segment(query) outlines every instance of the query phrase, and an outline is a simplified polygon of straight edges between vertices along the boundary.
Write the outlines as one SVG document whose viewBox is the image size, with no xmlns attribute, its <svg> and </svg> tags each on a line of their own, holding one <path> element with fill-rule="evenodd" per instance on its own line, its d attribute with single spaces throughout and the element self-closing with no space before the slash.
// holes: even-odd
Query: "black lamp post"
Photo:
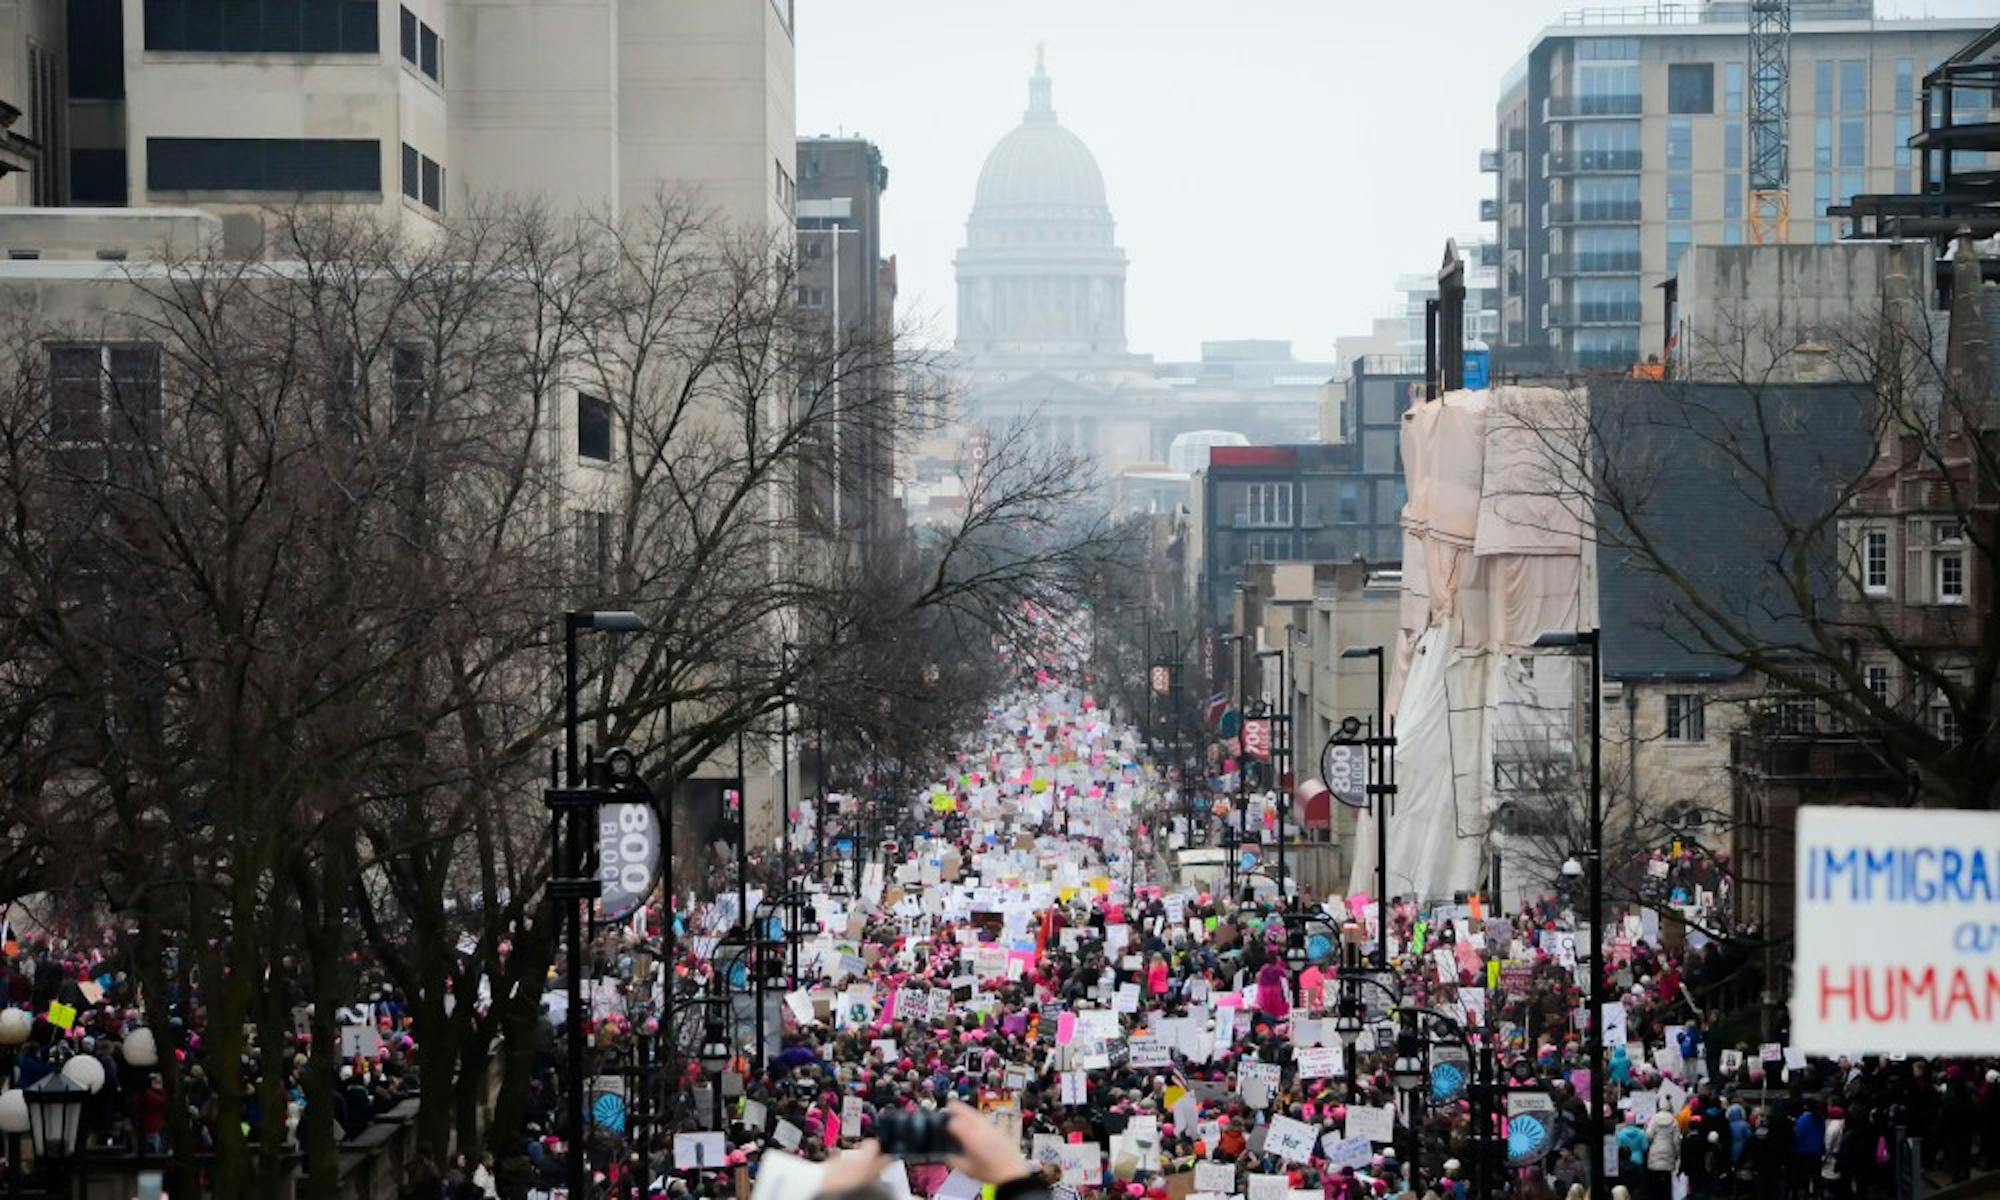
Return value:
<svg viewBox="0 0 2000 1200">
<path fill-rule="evenodd" d="M 566 1032 L 569 1085 L 566 1108 L 569 1126 L 568 1179 L 571 1195 L 583 1196 L 586 1183 L 584 1049 L 582 1028 L 583 906 L 597 893 L 587 863 L 590 817 L 587 806 L 573 800 L 564 805 L 565 816 L 554 823 L 563 836 L 559 839 L 564 878 L 575 886 L 559 889 L 552 880 L 549 891 L 554 903 L 561 907 L 568 942 Z M 579 751 L 578 680 L 578 635 L 584 631 L 620 633 L 642 632 L 648 627 L 638 613 L 619 611 L 572 611 L 564 613 L 564 778 L 568 789 L 577 789 L 584 781 Z"/>
<path fill-rule="evenodd" d="M 733 1056 L 723 1023 L 711 1017 L 705 1020 L 699 1057 L 702 1068 L 713 1078 L 712 1105 L 712 1121 L 716 1131 L 723 1131 L 723 1077 Z"/>
<path fill-rule="evenodd" d="M 1586 851 L 1587 899 L 1589 923 L 1589 1016 L 1587 1050 L 1590 1090 L 1587 1131 L 1589 1138 L 1587 1144 L 1593 1200 L 1604 1200 L 1608 1193 L 1601 1160 L 1605 1135 L 1603 1014 L 1605 1005 L 1603 964 L 1601 959 L 1603 912 L 1603 823 L 1600 750 L 1601 732 L 1601 663 L 1600 630 L 1542 632 L 1531 644 L 1538 649 L 1587 647 L 1589 663 L 1590 740 L 1589 769 L 1589 844 Z"/>
<path fill-rule="evenodd" d="M 1396 786 L 1394 779 L 1395 737 L 1388 725 L 1386 710 L 1386 654 L 1383 646 L 1349 646 L 1340 652 L 1343 659 L 1374 658 L 1376 666 L 1376 709 L 1374 734 L 1366 741 L 1375 765 L 1364 791 L 1374 803 L 1376 826 L 1378 936 L 1377 965 L 1386 969 L 1389 962 L 1389 941 L 1390 907 L 1387 859 L 1387 826 Z"/>
</svg>

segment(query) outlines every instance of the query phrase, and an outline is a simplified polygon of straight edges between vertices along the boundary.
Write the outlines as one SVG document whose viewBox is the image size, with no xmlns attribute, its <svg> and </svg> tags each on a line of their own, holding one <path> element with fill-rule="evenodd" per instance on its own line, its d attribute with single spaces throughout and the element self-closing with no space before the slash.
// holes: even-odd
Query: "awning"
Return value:
<svg viewBox="0 0 2000 1200">
<path fill-rule="evenodd" d="M 1296 787 L 1292 794 L 1292 811 L 1301 815 L 1301 825 L 1304 829 L 1330 830 L 1332 826 L 1332 796 L 1330 790 L 1320 779 L 1314 778 L 1305 781 Z"/>
</svg>

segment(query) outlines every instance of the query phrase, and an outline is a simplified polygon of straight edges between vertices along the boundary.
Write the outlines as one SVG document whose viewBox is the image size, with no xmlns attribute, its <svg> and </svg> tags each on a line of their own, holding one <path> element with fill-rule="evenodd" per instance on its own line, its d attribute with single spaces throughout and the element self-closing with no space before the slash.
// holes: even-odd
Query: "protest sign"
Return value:
<svg viewBox="0 0 2000 1200">
<path fill-rule="evenodd" d="M 1235 1190 L 1236 1169 L 1232 1164 L 1203 1161 L 1198 1161 L 1194 1168 L 1194 1187 L 1196 1191 L 1230 1193 Z"/>
<path fill-rule="evenodd" d="M 1302 1162 L 1311 1157 L 1320 1132 L 1316 1127 L 1282 1114 L 1272 1116 L 1264 1147 L 1265 1152 L 1293 1161 Z"/>
<path fill-rule="evenodd" d="M 1795 855 L 1795 932 L 1791 1043 L 1806 1053 L 1833 1056 L 1898 1052 L 1929 1055 L 1989 1055 L 2000 1052 L 2000 989 L 1991 988 L 1995 904 L 2000 901 L 2000 813 L 1944 810 L 1883 809 L 1812 805 L 1799 809 Z"/>
<path fill-rule="evenodd" d="M 1371 1139 L 1364 1137 L 1352 1137 L 1336 1138 L 1336 1134 L 1328 1133 L 1323 1140 L 1322 1152 L 1334 1170 L 1344 1167 L 1352 1167 L 1358 1170 L 1368 1167 L 1374 1153 L 1374 1145 Z"/>
<path fill-rule="evenodd" d="M 1388 1143 L 1394 1141 L 1394 1108 L 1388 1105 L 1376 1106 L 1350 1104 L 1346 1108 L 1346 1133 L 1349 1138 L 1367 1138 L 1374 1142 Z"/>
<path fill-rule="evenodd" d="M 1310 1047 L 1298 1051 L 1296 1056 L 1297 1072 L 1301 1079 L 1322 1078 L 1342 1074 L 1342 1053 L 1340 1047 Z"/>
</svg>

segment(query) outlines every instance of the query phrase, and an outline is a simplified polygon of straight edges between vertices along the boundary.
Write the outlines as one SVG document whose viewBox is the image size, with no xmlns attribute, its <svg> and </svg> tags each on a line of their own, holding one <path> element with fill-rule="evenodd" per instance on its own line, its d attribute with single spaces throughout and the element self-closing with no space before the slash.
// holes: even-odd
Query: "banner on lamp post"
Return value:
<svg viewBox="0 0 2000 1200">
<path fill-rule="evenodd" d="M 1257 760 L 1267 762 L 1271 760 L 1271 721 L 1267 718 L 1245 720 L 1243 724 L 1243 742 L 1246 755 Z"/>
<path fill-rule="evenodd" d="M 660 879 L 661 848 L 658 823 L 651 807 L 643 803 L 623 803 L 599 808 L 599 878 L 602 888 L 598 904 L 601 918 L 610 922 L 624 919 L 643 904 Z"/>
<path fill-rule="evenodd" d="M 1168 695 L 1171 689 L 1171 672 L 1167 666 L 1156 666 L 1151 669 L 1151 685 L 1155 693 L 1163 696 Z"/>
</svg>

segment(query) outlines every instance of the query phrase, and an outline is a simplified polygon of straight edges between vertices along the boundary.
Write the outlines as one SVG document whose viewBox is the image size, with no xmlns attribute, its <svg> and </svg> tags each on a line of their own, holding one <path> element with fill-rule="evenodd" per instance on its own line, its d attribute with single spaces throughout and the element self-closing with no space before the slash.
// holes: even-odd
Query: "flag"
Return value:
<svg viewBox="0 0 2000 1200">
<path fill-rule="evenodd" d="M 1205 707 L 1205 715 L 1206 723 L 1212 728 L 1217 727 L 1227 706 L 1227 692 L 1219 691 L 1207 700 Z"/>
</svg>

